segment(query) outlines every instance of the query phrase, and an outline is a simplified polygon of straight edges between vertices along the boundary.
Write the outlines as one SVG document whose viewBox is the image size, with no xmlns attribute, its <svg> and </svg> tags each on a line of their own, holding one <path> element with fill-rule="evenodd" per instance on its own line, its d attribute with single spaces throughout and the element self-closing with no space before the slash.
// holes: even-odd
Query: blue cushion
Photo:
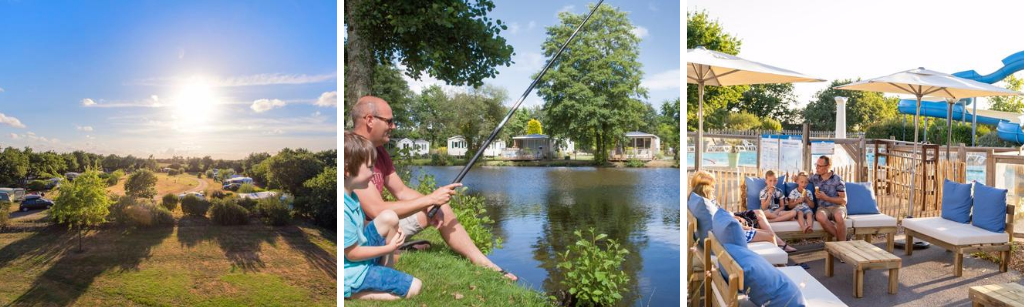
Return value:
<svg viewBox="0 0 1024 307">
<path fill-rule="evenodd" d="M 733 217 L 733 213 L 726 210 L 718 210 L 713 214 L 712 231 L 721 244 L 732 244 L 746 248 L 747 247 L 747 243 L 744 231 L 739 222 Z"/>
<path fill-rule="evenodd" d="M 740 289 L 742 293 L 747 293 L 748 299 L 757 306 L 805 306 L 806 303 L 800 290 L 796 283 L 787 277 L 764 258 L 744 246 L 740 246 L 733 244 L 722 244 L 725 249 L 742 268 L 744 276 L 744 289 Z"/>
<path fill-rule="evenodd" d="M 712 216 L 713 212 L 710 210 L 718 207 L 710 208 L 706 205 L 706 201 L 709 201 L 700 196 L 695 193 L 691 193 L 687 202 L 687 207 L 691 215 L 692 213 L 697 221 L 697 234 L 698 244 L 702 249 L 704 241 L 707 237 L 708 232 L 712 229 Z"/>
<path fill-rule="evenodd" d="M 766 180 L 763 178 L 749 177 L 745 177 L 747 210 L 756 210 L 761 209 L 761 204 L 759 198 L 760 191 L 764 189 L 766 185 Z M 786 189 L 785 176 L 780 176 L 776 185 L 776 189 L 781 192 L 786 193 Z"/>
<path fill-rule="evenodd" d="M 978 227 L 994 232 L 1005 232 L 1006 202 L 1007 190 L 990 187 L 984 185 L 976 182 L 975 185 L 974 208 L 973 217 L 971 224 Z"/>
<path fill-rule="evenodd" d="M 864 182 L 866 183 L 846 183 L 847 209 L 849 215 L 866 214 L 880 214 L 875 197 L 870 189 L 870 183 Z"/>
<path fill-rule="evenodd" d="M 946 179 L 943 184 L 942 206 L 941 211 L 941 217 L 948 220 L 963 223 L 968 223 L 971 219 L 971 209 L 972 203 L 971 188 L 971 184 L 963 184 L 947 180 Z"/>
</svg>

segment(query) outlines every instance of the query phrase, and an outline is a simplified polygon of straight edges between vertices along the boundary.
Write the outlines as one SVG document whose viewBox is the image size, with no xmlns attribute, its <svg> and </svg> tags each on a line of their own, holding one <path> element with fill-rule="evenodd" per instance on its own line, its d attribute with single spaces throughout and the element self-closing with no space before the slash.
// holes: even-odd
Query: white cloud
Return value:
<svg viewBox="0 0 1024 307">
<path fill-rule="evenodd" d="M 317 106 L 326 107 L 337 107 L 337 91 L 326 92 L 322 93 L 318 99 L 313 103 Z"/>
<path fill-rule="evenodd" d="M 318 117 L 322 114 L 321 113 L 320 111 L 316 111 L 311 115 L 314 117 Z"/>
<path fill-rule="evenodd" d="M 317 75 L 269 73 L 241 76 L 233 76 L 221 78 L 212 78 L 208 81 L 211 87 L 232 87 L 255 86 L 294 84 L 300 84 L 319 83 L 337 80 L 337 72 Z M 176 86 L 186 82 L 192 78 L 171 77 L 169 78 L 153 78 L 143 79 L 127 82 L 130 85 L 155 86 Z"/>
<path fill-rule="evenodd" d="M 0 93 L 3 93 L 5 90 L 2 88 L 0 88 Z"/>
<path fill-rule="evenodd" d="M 76 126 L 76 129 L 79 131 L 93 131 L 93 127 L 89 126 Z"/>
<path fill-rule="evenodd" d="M 0 113 L 0 124 L 4 124 L 17 128 L 23 128 L 27 127 L 23 124 L 22 124 L 20 120 L 14 117 L 5 115 L 6 114 Z"/>
<path fill-rule="evenodd" d="M 523 71 L 534 73 L 538 72 L 542 68 L 545 63 L 545 58 L 542 54 L 535 52 L 524 52 L 526 53 L 517 54 L 513 61 L 517 64 L 512 67 L 514 70 Z"/>
<path fill-rule="evenodd" d="M 261 113 L 270 110 L 274 108 L 281 107 L 285 106 L 285 102 L 281 100 L 277 99 L 260 99 L 253 102 L 251 106 L 251 109 L 258 113 Z"/>
<path fill-rule="evenodd" d="M 402 78 L 408 83 L 409 87 L 414 93 L 419 94 L 425 89 L 434 85 L 440 86 L 446 93 L 465 93 L 468 87 L 453 86 L 449 85 L 445 82 L 432 77 L 425 73 L 421 75 L 419 80 L 414 79 L 403 73 Z M 403 65 L 399 64 L 396 66 L 399 70 L 404 72 L 407 68 Z"/>
<path fill-rule="evenodd" d="M 536 22 L 531 20 L 532 21 L 529 21 L 527 28 L 527 30 L 531 30 L 536 27 Z"/>
<path fill-rule="evenodd" d="M 513 22 L 508 25 L 508 30 L 510 34 L 514 35 L 518 33 L 520 29 L 520 25 L 516 22 Z"/>
<path fill-rule="evenodd" d="M 635 26 L 630 32 L 639 38 L 644 38 L 648 36 L 649 32 L 647 28 L 640 26 Z"/>
<path fill-rule="evenodd" d="M 15 140 L 17 140 L 21 138 L 18 134 L 14 133 L 10 133 L 11 138 Z"/>
<path fill-rule="evenodd" d="M 82 99 L 81 102 L 82 105 L 87 107 L 96 105 L 95 101 L 89 98 L 84 98 L 86 99 Z"/>
<path fill-rule="evenodd" d="M 680 88 L 680 69 L 675 69 L 647 76 L 642 82 L 642 86 L 652 90 L 662 90 Z"/>
<path fill-rule="evenodd" d="M 566 12 L 572 13 L 574 11 L 575 7 L 575 5 L 566 5 L 557 11 L 555 15 L 557 19 L 559 13 Z"/>
</svg>

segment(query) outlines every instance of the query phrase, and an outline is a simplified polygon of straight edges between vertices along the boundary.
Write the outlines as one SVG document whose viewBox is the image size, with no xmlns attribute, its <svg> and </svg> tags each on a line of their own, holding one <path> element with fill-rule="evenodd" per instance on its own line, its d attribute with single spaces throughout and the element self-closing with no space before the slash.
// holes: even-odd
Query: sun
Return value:
<svg viewBox="0 0 1024 307">
<path fill-rule="evenodd" d="M 199 77 L 191 77 L 184 82 L 180 87 L 177 95 L 172 102 L 173 112 L 172 116 L 175 121 L 177 130 L 184 131 L 198 131 L 205 130 L 216 111 L 220 100 L 214 91 L 212 86 L 205 78 Z"/>
</svg>

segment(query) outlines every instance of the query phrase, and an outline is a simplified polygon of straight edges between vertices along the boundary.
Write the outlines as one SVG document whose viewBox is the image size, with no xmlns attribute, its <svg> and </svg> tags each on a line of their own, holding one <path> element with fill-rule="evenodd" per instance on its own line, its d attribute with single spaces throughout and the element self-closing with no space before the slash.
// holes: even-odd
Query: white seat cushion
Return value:
<svg viewBox="0 0 1024 307">
<path fill-rule="evenodd" d="M 711 284 L 714 298 L 717 302 L 717 306 L 727 306 L 721 292 L 716 283 L 712 282 Z M 757 307 L 756 305 L 749 301 L 748 297 L 744 294 L 740 293 L 737 298 L 738 302 L 738 306 L 747 307 Z"/>
<path fill-rule="evenodd" d="M 989 243 L 1004 243 L 1008 242 L 1008 235 L 1004 232 L 993 232 L 968 224 L 964 224 L 944 219 L 940 217 L 929 217 L 927 218 L 909 218 L 903 220 L 902 225 L 906 228 L 953 245 L 967 245 Z"/>
<path fill-rule="evenodd" d="M 784 265 L 788 263 L 788 254 L 774 243 L 766 242 L 755 242 L 751 243 L 748 243 L 748 248 L 768 261 L 771 265 Z"/>
<path fill-rule="evenodd" d="M 862 215 L 849 215 L 848 218 L 853 221 L 853 227 L 857 228 L 880 227 L 897 227 L 897 219 L 893 217 L 883 214 L 864 214 Z"/>
<path fill-rule="evenodd" d="M 791 280 L 795 282 L 800 289 L 805 301 L 806 306 L 848 306 L 802 268 L 797 266 L 792 266 L 788 267 L 777 268 Z"/>
<path fill-rule="evenodd" d="M 793 221 L 777 222 L 769 222 L 770 226 L 774 232 L 778 233 L 799 232 L 803 232 L 799 225 L 798 221 L 792 220 Z M 820 224 L 815 220 L 812 224 L 812 229 L 816 231 L 824 231 Z M 846 227 L 849 228 L 854 226 L 852 220 L 848 217 L 844 219 Z"/>
</svg>

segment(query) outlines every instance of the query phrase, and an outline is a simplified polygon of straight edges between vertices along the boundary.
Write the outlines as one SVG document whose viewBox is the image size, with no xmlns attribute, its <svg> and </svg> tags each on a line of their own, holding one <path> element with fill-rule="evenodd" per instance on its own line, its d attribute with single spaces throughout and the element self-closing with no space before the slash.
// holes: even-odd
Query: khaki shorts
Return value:
<svg viewBox="0 0 1024 307">
<path fill-rule="evenodd" d="M 846 206 L 838 205 L 832 205 L 834 206 L 822 207 L 818 208 L 818 212 L 825 212 L 829 220 L 835 221 L 835 212 L 841 212 L 844 219 L 847 218 L 847 210 Z"/>
<path fill-rule="evenodd" d="M 424 229 L 424 227 L 418 223 L 418 213 L 409 216 L 405 218 L 400 219 L 399 223 L 399 227 L 406 236 L 408 238 L 413 236 Z"/>
</svg>

